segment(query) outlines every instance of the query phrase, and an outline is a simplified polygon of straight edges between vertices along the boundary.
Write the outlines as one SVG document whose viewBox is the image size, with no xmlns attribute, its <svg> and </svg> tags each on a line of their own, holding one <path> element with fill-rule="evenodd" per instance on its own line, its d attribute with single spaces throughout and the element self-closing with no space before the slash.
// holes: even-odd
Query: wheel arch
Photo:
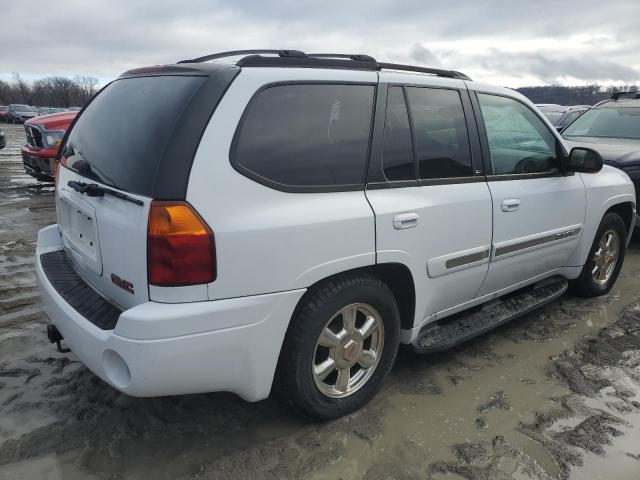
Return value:
<svg viewBox="0 0 640 480">
<path fill-rule="evenodd" d="M 342 271 L 323 278 L 310 285 L 305 293 L 299 301 L 293 313 L 292 318 L 296 315 L 298 309 L 314 291 L 326 282 L 341 276 L 356 273 L 367 273 L 377 278 L 388 286 L 396 300 L 400 314 L 401 323 L 400 328 L 408 330 L 414 328 L 416 301 L 415 284 L 412 273 L 406 265 L 401 263 L 380 263 Z"/>
<path fill-rule="evenodd" d="M 630 227 L 634 225 L 635 221 L 634 215 L 635 211 L 635 195 L 630 192 L 624 193 L 624 190 L 621 194 L 613 195 L 598 195 L 587 196 L 586 212 L 586 216 L 580 241 L 575 251 L 565 266 L 570 267 L 582 267 L 585 263 L 597 231 L 600 224 L 605 215 L 610 212 L 614 212 L 620 215 L 628 228 L 627 242 L 628 244 L 632 234 Z M 599 193 L 596 188 L 595 193 Z"/>
<path fill-rule="evenodd" d="M 618 203 L 609 207 L 605 212 L 605 215 L 610 212 L 618 214 L 622 218 L 625 223 L 626 228 L 628 236 L 632 232 L 631 230 L 634 224 L 634 219 L 635 211 L 634 204 L 629 201 L 626 202 Z"/>
</svg>

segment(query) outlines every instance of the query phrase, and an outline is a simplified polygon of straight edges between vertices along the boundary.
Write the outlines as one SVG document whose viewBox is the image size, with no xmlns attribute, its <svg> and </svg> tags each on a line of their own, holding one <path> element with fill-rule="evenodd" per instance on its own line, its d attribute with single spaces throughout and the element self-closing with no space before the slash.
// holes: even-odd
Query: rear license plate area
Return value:
<svg viewBox="0 0 640 480">
<path fill-rule="evenodd" d="M 71 251 L 74 260 L 85 265 L 96 273 L 102 274 L 102 266 L 99 245 L 96 214 L 94 208 L 82 199 L 67 191 L 61 189 L 59 210 L 60 216 L 60 226 L 63 236 L 65 247 Z"/>
</svg>

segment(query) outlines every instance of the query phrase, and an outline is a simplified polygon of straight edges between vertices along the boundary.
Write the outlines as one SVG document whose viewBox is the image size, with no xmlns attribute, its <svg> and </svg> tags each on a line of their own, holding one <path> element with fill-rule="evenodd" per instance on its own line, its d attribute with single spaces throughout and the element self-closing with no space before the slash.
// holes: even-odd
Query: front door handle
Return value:
<svg viewBox="0 0 640 480">
<path fill-rule="evenodd" d="M 502 203 L 502 204 L 501 208 L 503 212 L 510 212 L 517 211 L 519 208 L 520 204 L 520 200 L 518 199 L 505 199 Z"/>
<path fill-rule="evenodd" d="M 408 213 L 396 214 L 393 218 L 393 225 L 394 229 L 398 230 L 411 228 L 416 227 L 420 217 L 418 213 L 412 212 Z"/>
</svg>

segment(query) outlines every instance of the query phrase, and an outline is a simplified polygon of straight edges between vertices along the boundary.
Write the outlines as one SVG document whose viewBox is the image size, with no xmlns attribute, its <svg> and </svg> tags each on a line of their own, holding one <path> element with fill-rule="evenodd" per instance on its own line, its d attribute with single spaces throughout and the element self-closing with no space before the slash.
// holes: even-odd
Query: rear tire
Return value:
<svg viewBox="0 0 640 480">
<path fill-rule="evenodd" d="M 627 235 L 626 226 L 623 220 L 618 214 L 611 212 L 604 215 L 596 234 L 586 262 L 579 277 L 571 282 L 571 290 L 578 295 L 589 298 L 603 295 L 609 292 L 615 283 L 622 267 L 626 252 L 626 245 Z"/>
<path fill-rule="evenodd" d="M 319 420 L 328 420 L 346 415 L 364 406 L 378 391 L 393 365 L 399 347 L 400 316 L 395 298 L 388 286 L 370 274 L 347 274 L 326 282 L 304 295 L 294 314 L 282 347 L 277 370 L 276 387 L 280 396 L 302 415 Z"/>
</svg>

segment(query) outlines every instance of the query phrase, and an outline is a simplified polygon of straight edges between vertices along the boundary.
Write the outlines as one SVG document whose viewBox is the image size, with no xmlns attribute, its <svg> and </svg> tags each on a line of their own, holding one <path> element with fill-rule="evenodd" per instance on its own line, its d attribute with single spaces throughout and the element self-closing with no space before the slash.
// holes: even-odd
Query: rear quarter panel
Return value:
<svg viewBox="0 0 640 480">
<path fill-rule="evenodd" d="M 287 193 L 264 186 L 238 173 L 231 165 L 229 155 L 234 133 L 247 104 L 259 87 L 276 82 L 359 82 L 372 84 L 377 82 L 377 73 L 371 72 L 307 69 L 282 69 L 260 68 L 243 68 L 219 104 L 202 138 L 190 175 L 187 198 L 212 229 L 215 236 L 218 274 L 216 280 L 207 286 L 210 300 L 276 292 L 308 287 L 317 281 L 339 272 L 375 263 L 375 227 L 373 213 L 362 190 L 345 192 L 319 193 Z"/>
</svg>

